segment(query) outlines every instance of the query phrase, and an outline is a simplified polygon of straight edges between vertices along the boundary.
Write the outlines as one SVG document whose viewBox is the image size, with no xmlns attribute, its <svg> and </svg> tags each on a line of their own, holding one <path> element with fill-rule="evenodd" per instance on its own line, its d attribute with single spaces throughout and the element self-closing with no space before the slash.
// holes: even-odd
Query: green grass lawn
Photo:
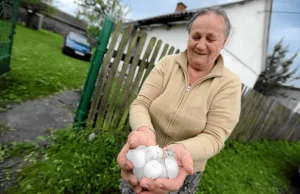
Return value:
<svg viewBox="0 0 300 194">
<path fill-rule="evenodd" d="M 43 30 L 37 31 L 17 25 L 14 39 L 13 50 L 11 60 L 11 70 L 5 77 L 0 79 L 0 106 L 9 103 L 19 102 L 45 96 L 68 89 L 75 89 L 83 87 L 90 63 L 67 56 L 62 54 L 61 50 L 63 42 L 63 37 L 57 34 Z"/>
<path fill-rule="evenodd" d="M 52 138 L 56 142 L 46 151 L 37 151 L 36 147 L 23 145 L 17 146 L 13 151 L 15 155 L 20 151 L 24 152 L 29 148 L 35 151 L 26 151 L 33 156 L 38 157 L 38 153 L 42 153 L 44 160 L 39 162 L 31 158 L 35 163 L 24 168 L 19 175 L 20 180 L 19 187 L 11 189 L 9 193 L 17 194 L 22 192 L 27 194 L 34 193 L 48 194 L 53 193 L 82 193 L 86 194 L 93 193 L 118 193 L 118 186 L 120 179 L 120 173 L 116 163 L 116 157 L 121 147 L 125 142 L 127 133 L 124 131 L 113 134 L 114 130 L 97 135 L 95 140 L 92 142 L 87 141 L 89 133 L 88 130 L 83 130 L 76 135 L 70 128 L 63 130 L 59 130 Z M 221 153 L 209 160 L 198 189 L 197 194 L 285 194 L 291 193 L 289 179 L 291 175 L 291 170 L 295 170 L 300 163 L 300 142 L 290 143 L 284 141 L 274 142 L 263 141 L 252 143 L 240 143 L 233 141 L 228 141 L 224 150 Z"/>
</svg>

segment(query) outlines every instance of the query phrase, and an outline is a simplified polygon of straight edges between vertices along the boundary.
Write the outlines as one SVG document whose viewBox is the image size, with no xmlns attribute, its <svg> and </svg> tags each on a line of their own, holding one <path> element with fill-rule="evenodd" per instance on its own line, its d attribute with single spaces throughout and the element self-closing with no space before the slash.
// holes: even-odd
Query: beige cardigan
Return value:
<svg viewBox="0 0 300 194">
<path fill-rule="evenodd" d="M 216 65 L 210 73 L 197 82 L 190 86 L 188 85 L 187 62 L 186 52 L 183 53 L 164 57 L 155 66 L 145 81 L 137 97 L 132 104 L 130 110 L 130 123 L 132 130 L 136 130 L 140 127 L 145 126 L 156 132 L 157 145 L 163 147 L 171 143 L 178 143 L 183 144 L 193 157 L 194 163 L 194 172 L 200 171 L 204 171 L 207 160 L 221 151 L 224 146 L 224 142 L 229 136 L 233 130 L 239 119 L 241 104 L 241 82 L 239 77 L 224 67 L 222 55 L 218 57 Z"/>
</svg>

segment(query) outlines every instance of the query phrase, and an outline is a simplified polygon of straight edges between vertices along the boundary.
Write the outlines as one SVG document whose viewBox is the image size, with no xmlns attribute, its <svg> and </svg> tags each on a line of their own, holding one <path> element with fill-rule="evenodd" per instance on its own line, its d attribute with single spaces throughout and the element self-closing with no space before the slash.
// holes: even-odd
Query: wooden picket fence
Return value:
<svg viewBox="0 0 300 194">
<path fill-rule="evenodd" d="M 91 107 L 89 111 L 87 126 L 90 128 L 103 129 L 101 130 L 109 129 L 112 127 L 123 130 L 124 126 L 128 126 L 128 114 L 130 105 L 136 96 L 142 83 L 153 67 L 156 61 L 166 55 L 173 54 L 175 50 L 175 48 L 165 44 L 160 55 L 158 56 L 162 43 L 161 39 L 157 41 L 155 37 L 151 38 L 142 59 L 140 59 L 144 46 L 147 37 L 146 33 L 139 31 L 133 32 L 133 28 L 132 24 L 124 28 L 122 22 L 118 22 L 111 37 L 110 44 L 100 70 L 99 75 L 94 92 Z M 122 64 L 121 72 L 117 72 L 120 64 Z M 125 47 L 128 47 L 125 55 L 124 53 Z M 175 53 L 180 53 L 177 49 Z M 119 48 L 115 51 L 116 46 Z"/>
<path fill-rule="evenodd" d="M 151 38 L 148 45 L 145 45 L 147 34 L 138 30 L 133 32 L 133 26 L 131 25 L 124 27 L 122 22 L 118 22 L 111 37 L 110 44 L 98 75 L 98 77 L 88 117 L 87 127 L 96 130 L 130 130 L 128 119 L 129 109 L 130 105 L 135 98 L 143 82 L 154 66 L 155 62 L 164 56 L 181 52 L 166 44 L 162 47 L 162 41 L 158 40 L 154 37 Z M 276 140 L 280 139 L 289 140 L 300 140 L 300 115 L 292 113 L 291 111 L 275 101 L 260 94 L 244 86 L 243 85 L 242 98 L 242 110 L 240 120 L 230 138 L 241 141 L 247 141 L 263 139 Z M 121 72 L 117 70 L 122 65 Z M 143 51 L 143 57 L 141 57 Z"/>
<path fill-rule="evenodd" d="M 249 141 L 262 139 L 275 140 L 279 140 L 300 141 L 300 114 L 293 112 L 289 109 L 284 106 L 277 101 L 270 97 L 266 97 L 262 95 L 254 90 L 250 89 L 243 85 L 242 96 L 242 109 L 239 122 L 235 128 L 230 138 L 241 141 Z"/>
</svg>

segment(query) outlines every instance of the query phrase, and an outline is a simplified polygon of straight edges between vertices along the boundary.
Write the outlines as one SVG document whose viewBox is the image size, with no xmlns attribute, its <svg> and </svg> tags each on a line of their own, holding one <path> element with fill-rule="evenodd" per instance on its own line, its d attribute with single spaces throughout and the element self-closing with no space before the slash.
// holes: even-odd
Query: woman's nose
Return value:
<svg viewBox="0 0 300 194">
<path fill-rule="evenodd" d="M 201 50 L 205 50 L 206 48 L 206 42 L 204 38 L 202 38 L 198 41 L 197 45 L 197 49 Z"/>
</svg>

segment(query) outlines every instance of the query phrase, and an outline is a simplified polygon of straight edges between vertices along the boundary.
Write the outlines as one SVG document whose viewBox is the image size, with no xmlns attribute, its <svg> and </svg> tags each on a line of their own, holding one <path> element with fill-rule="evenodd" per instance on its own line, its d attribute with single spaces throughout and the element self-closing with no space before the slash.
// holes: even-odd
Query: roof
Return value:
<svg viewBox="0 0 300 194">
<path fill-rule="evenodd" d="M 205 7 L 201 8 L 193 9 L 181 12 L 175 12 L 168 14 L 161 15 L 147 18 L 133 21 L 126 23 L 128 24 L 132 24 L 135 26 L 141 26 L 155 24 L 164 24 L 172 22 L 172 23 L 175 22 L 186 21 L 190 19 L 193 15 L 203 9 L 207 8 L 209 7 Z M 242 5 L 256 0 L 242 0 L 244 1 L 232 2 L 234 3 L 223 4 L 212 6 L 210 6 L 210 8 L 215 7 L 226 8 L 224 7 L 237 6 Z"/>
</svg>

